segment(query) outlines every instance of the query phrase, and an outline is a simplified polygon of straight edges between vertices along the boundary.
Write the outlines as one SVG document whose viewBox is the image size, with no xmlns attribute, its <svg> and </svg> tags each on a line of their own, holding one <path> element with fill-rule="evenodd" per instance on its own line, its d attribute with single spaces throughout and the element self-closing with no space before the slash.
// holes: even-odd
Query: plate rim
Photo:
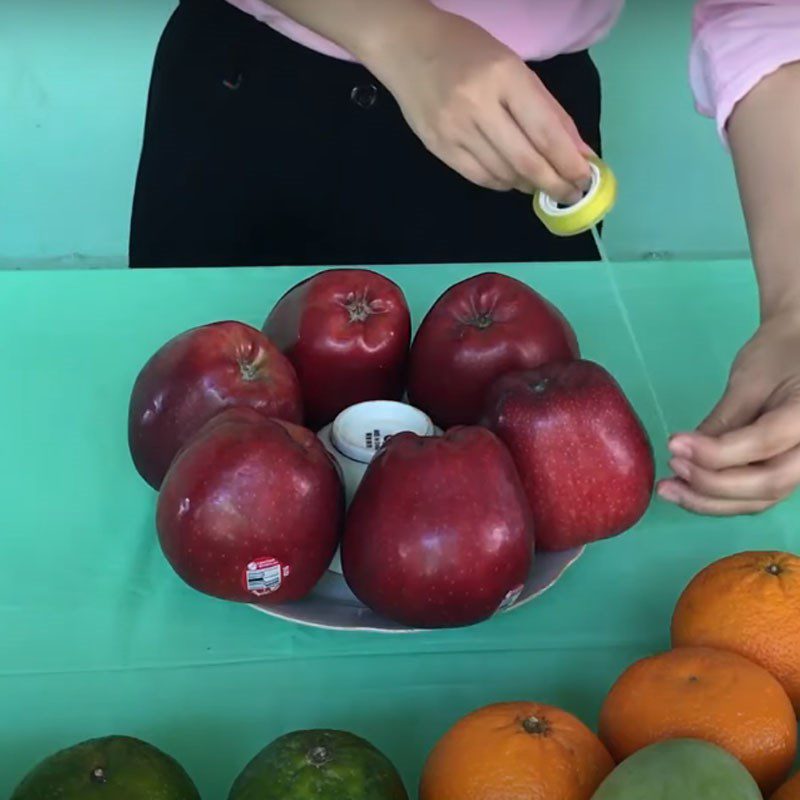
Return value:
<svg viewBox="0 0 800 800">
<path fill-rule="evenodd" d="M 303 619 L 296 619 L 275 611 L 281 606 L 263 606 L 255 604 L 247 604 L 251 608 L 272 618 L 311 629 L 358 633 L 374 633 L 383 635 L 410 634 L 430 634 L 445 630 L 450 630 L 454 628 L 421 628 L 403 627 L 394 629 L 373 627 L 368 625 L 348 626 L 332 625 L 314 622 Z M 521 608 L 550 590 L 576 563 L 585 553 L 587 545 L 582 545 L 575 549 L 570 559 L 566 561 L 553 583 L 540 589 L 524 599 L 515 603 L 495 616 L 508 614 Z"/>
</svg>

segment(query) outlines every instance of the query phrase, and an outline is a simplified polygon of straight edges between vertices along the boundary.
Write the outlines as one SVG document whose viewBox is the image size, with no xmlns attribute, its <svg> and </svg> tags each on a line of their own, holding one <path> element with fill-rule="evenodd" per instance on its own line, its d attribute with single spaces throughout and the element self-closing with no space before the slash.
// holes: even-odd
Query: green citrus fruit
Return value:
<svg viewBox="0 0 800 800">
<path fill-rule="evenodd" d="M 398 771 L 383 754 L 368 742 L 350 733 L 326 730 L 296 731 L 277 739 L 260 752 L 247 766 L 232 786 L 228 800 L 409 800 Z"/>
</svg>

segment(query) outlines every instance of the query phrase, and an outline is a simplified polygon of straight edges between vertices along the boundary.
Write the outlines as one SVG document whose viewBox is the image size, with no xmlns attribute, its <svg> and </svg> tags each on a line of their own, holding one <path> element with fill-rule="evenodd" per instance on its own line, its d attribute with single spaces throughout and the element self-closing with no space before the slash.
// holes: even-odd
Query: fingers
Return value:
<svg viewBox="0 0 800 800">
<path fill-rule="evenodd" d="M 489 143 L 512 170 L 515 176 L 514 188 L 530 192 L 539 189 L 560 201 L 567 203 L 576 203 L 583 195 L 574 184 L 562 178 L 545 158 L 538 152 L 506 110 L 498 106 L 495 113 L 478 122 L 478 130 L 485 142 Z"/>
<path fill-rule="evenodd" d="M 719 470 L 766 461 L 800 444 L 800 409 L 793 403 L 765 413 L 751 424 L 715 437 L 699 434 L 679 434 L 670 443 L 670 450 L 675 456 L 690 460 L 702 467 L 712 470 Z"/>
<path fill-rule="evenodd" d="M 533 146 L 507 111 L 498 105 L 491 114 L 484 115 L 481 120 L 455 137 L 453 145 L 436 154 L 470 181 L 479 185 L 497 190 L 517 189 L 527 193 L 542 190 L 558 201 L 571 204 L 579 201 L 583 194 L 575 185 L 563 179 L 546 159 Z"/>
<path fill-rule="evenodd" d="M 766 413 L 754 423 L 715 438 L 685 434 L 674 438 L 669 445 L 673 455 L 669 465 L 677 477 L 660 483 L 658 493 L 662 498 L 695 513 L 719 516 L 760 513 L 786 498 L 800 485 L 800 424 L 797 405 L 793 404 Z"/>
<path fill-rule="evenodd" d="M 800 482 L 800 448 L 796 448 L 770 461 L 745 467 L 737 467 L 720 471 L 712 471 L 682 459 L 672 459 L 669 464 L 674 473 L 689 486 L 700 494 L 711 497 L 734 500 L 738 499 L 759 501 L 774 502 L 784 499 L 791 494 Z"/>
<path fill-rule="evenodd" d="M 464 147 L 455 147 L 445 152 L 439 153 L 433 152 L 443 160 L 450 167 L 471 182 L 479 186 L 497 191 L 507 191 L 511 188 L 507 182 L 496 176 L 479 161 L 470 150 Z"/>
<path fill-rule="evenodd" d="M 556 111 L 556 101 L 534 103 L 530 101 L 535 92 L 546 92 L 532 73 L 527 73 L 511 87 L 505 99 L 509 112 L 533 147 L 549 164 L 562 181 L 584 190 L 591 181 L 591 170 L 585 154 L 581 150 L 576 142 L 577 129 L 572 121 L 566 127 L 562 118 L 569 117 L 564 110 Z M 578 143 L 581 136 L 577 135 Z"/>
<path fill-rule="evenodd" d="M 462 143 L 461 148 L 470 154 L 482 167 L 491 178 L 494 184 L 501 189 L 507 191 L 515 188 L 519 182 L 519 177 L 511 166 L 479 132 L 475 130 L 475 134 L 469 142 Z"/>
<path fill-rule="evenodd" d="M 463 122 L 459 125 L 453 124 L 447 135 L 435 137 L 426 142 L 429 150 L 462 176 L 477 185 L 499 191 L 515 189 L 531 194 L 537 189 L 553 192 L 553 196 L 568 202 L 577 202 L 582 194 L 575 187 L 561 180 L 543 158 L 533 148 L 508 114 L 498 104 L 493 114 L 487 115 L 489 122 Z"/>
<path fill-rule="evenodd" d="M 661 498 L 693 513 L 702 515 L 722 517 L 727 516 L 751 515 L 764 512 L 773 505 L 775 501 L 764 501 L 710 497 L 702 494 L 681 480 L 673 479 L 659 483 L 658 493 Z"/>
<path fill-rule="evenodd" d="M 499 62 L 471 81 L 451 88 L 433 109 L 418 108 L 412 103 L 401 109 L 412 128 L 431 152 L 470 181 L 484 187 L 501 190 L 517 189 L 529 193 L 540 189 L 559 202 L 570 204 L 577 203 L 591 184 L 591 169 L 587 159 L 592 153 L 582 140 L 573 120 L 522 61 L 514 57 Z"/>
</svg>

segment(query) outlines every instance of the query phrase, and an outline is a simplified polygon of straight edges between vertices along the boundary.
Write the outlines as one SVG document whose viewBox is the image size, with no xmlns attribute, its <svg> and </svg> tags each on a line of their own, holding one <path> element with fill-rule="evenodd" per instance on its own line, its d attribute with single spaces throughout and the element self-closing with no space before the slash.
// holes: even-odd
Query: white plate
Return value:
<svg viewBox="0 0 800 800">
<path fill-rule="evenodd" d="M 272 606 L 251 605 L 254 609 L 268 615 L 303 625 L 324 629 L 392 633 L 416 633 L 421 631 L 387 620 L 363 605 L 352 593 L 341 574 L 328 570 L 309 596 L 300 601 Z M 569 567 L 573 565 L 583 553 L 584 547 L 557 553 L 537 553 L 525 587 L 517 600 L 501 613 L 507 613 L 531 601 L 553 586 Z"/>
</svg>

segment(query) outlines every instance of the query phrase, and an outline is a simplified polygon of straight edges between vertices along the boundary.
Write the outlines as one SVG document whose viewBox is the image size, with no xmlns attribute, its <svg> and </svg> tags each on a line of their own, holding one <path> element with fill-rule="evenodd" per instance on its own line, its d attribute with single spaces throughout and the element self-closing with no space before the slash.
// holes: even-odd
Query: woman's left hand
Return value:
<svg viewBox="0 0 800 800">
<path fill-rule="evenodd" d="M 754 337 L 741 350 L 734 362 L 725 394 L 713 411 L 695 432 L 677 434 L 670 439 L 671 467 L 676 477 L 661 482 L 657 491 L 662 498 L 698 514 L 725 516 L 760 513 L 788 497 L 800 484 L 800 312 L 785 312 L 764 320 Z"/>
</svg>

